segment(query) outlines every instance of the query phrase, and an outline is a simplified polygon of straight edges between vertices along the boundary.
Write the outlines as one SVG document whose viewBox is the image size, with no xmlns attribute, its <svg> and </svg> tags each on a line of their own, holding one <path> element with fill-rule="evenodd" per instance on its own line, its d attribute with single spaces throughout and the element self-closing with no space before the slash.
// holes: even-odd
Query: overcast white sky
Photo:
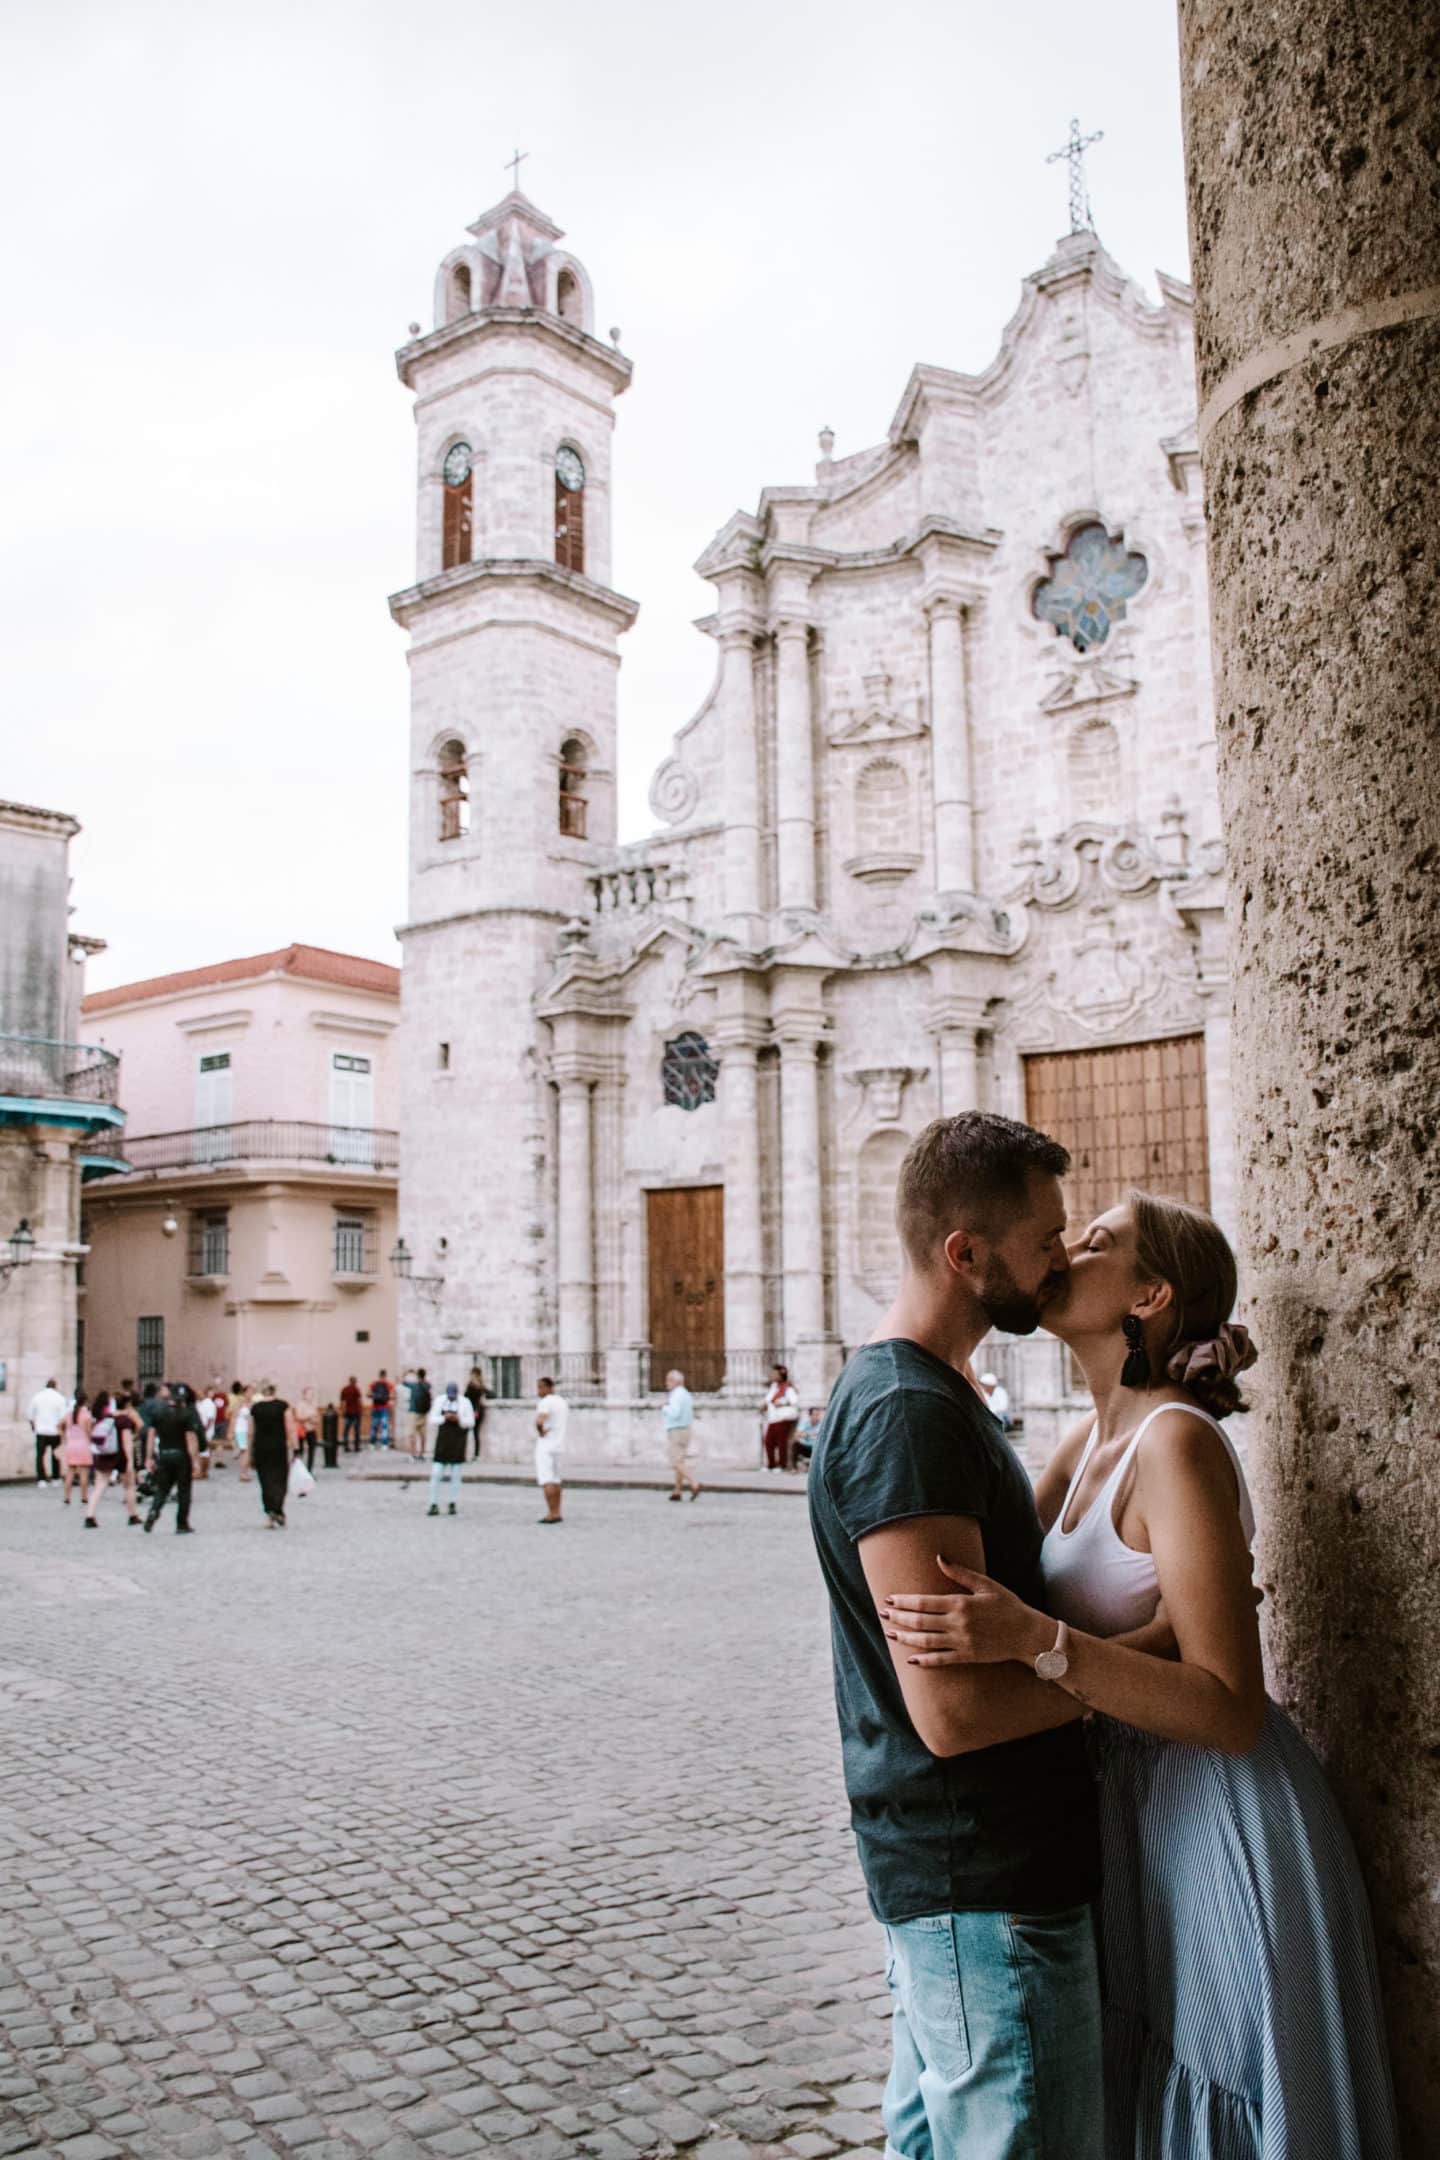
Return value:
<svg viewBox="0 0 1440 2160">
<path fill-rule="evenodd" d="M 111 942 L 88 976 L 93 988 L 301 940 L 393 960 L 404 908 L 407 697 L 404 644 L 384 600 L 413 576 L 413 427 L 391 356 L 413 318 L 429 326 L 434 264 L 506 187 L 511 147 L 530 150 L 523 182 L 592 272 L 601 332 L 618 323 L 636 375 L 617 412 L 615 583 L 643 604 L 621 674 L 622 833 L 646 831 L 648 775 L 708 688 L 713 647 L 690 627 L 709 595 L 689 567 L 716 527 L 766 485 L 808 480 L 824 422 L 844 455 L 882 438 L 914 361 L 983 367 L 1017 301 L 1020 280 L 1067 226 L 1063 167 L 1044 164 L 1074 114 L 1106 135 L 1089 160 L 1096 225 L 1109 250 L 1148 287 L 1154 266 L 1187 272 L 1174 12 L 1166 0 L 889 0 L 788 8 L 771 0 L 555 0 L 525 9 L 481 0 L 181 0 L 10 0 L 3 12 L 0 177 L 9 211 L 0 276 L 0 445 L 5 483 L 2 796 L 75 813 L 75 926 Z"/>
</svg>

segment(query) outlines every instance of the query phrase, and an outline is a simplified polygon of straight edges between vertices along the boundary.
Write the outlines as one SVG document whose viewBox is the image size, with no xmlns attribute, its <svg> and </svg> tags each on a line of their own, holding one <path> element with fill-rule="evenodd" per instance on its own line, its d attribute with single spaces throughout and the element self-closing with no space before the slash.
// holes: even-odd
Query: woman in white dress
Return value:
<svg viewBox="0 0 1440 2160">
<path fill-rule="evenodd" d="M 1228 1324 L 1237 1289 L 1234 1255 L 1211 1218 L 1182 1204 L 1134 1192 L 1071 1245 L 1068 1284 L 1045 1309 L 1045 1325 L 1075 1352 L 1096 1406 L 1066 1437 L 1036 1486 L 1048 1612 L 1036 1612 L 987 1577 L 941 1563 L 962 1594 L 890 1598 L 894 1637 L 922 1663 L 1022 1661 L 1090 1710 L 1105 1855 L 1100 1916 L 1105 2002 L 1106 2160 L 1392 2160 L 1398 2145 L 1369 1914 L 1352 1846 L 1314 1755 L 1264 1690 L 1249 1549 L 1255 1525 L 1240 1463 L 1218 1421 L 1241 1406 L 1236 1377 L 1256 1358 L 1244 1329 Z M 1108 1639 L 1155 1622 L 1163 1604 L 1177 1656 L 1153 1655 Z"/>
</svg>

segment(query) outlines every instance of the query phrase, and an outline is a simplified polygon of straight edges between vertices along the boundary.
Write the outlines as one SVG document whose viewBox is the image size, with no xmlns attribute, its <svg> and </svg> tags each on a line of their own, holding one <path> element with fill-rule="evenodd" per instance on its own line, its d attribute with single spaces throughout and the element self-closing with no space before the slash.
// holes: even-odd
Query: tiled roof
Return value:
<svg viewBox="0 0 1440 2160">
<path fill-rule="evenodd" d="M 400 970 L 384 963 L 298 943 L 268 953 L 221 962 L 91 993 L 83 999 L 82 1011 L 88 1015 L 177 993 L 259 978 L 281 972 L 302 979 L 399 997 Z"/>
</svg>

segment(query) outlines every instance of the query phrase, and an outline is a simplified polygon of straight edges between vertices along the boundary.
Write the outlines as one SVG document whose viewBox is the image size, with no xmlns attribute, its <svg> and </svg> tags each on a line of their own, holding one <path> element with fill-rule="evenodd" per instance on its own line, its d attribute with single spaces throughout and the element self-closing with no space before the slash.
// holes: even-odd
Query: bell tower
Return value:
<svg viewBox="0 0 1440 2160">
<path fill-rule="evenodd" d="M 401 1356 L 435 1368 L 442 1343 L 457 1360 L 476 1350 L 541 1350 L 553 1342 L 545 1171 L 548 1093 L 537 1067 L 534 1004 L 566 921 L 591 913 L 595 858 L 614 845 L 618 639 L 638 608 L 611 588 L 611 446 L 614 400 L 630 383 L 631 361 L 596 335 L 590 279 L 549 219 L 517 187 L 473 223 L 436 271 L 433 326 L 397 352 L 398 375 L 413 396 L 417 441 L 416 582 L 390 598 L 391 615 L 408 634 L 411 693 L 409 891 L 402 979 L 401 1229 L 419 1275 L 444 1278 L 423 1297 L 401 1285 Z M 467 1161 L 456 1147 L 458 1133 L 484 1134 L 484 1160 Z"/>
</svg>

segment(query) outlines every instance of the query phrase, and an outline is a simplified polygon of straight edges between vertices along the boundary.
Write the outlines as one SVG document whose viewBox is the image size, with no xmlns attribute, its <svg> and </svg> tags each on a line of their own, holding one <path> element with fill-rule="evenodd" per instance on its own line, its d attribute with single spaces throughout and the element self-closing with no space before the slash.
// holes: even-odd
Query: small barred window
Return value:
<svg viewBox="0 0 1440 2160">
<path fill-rule="evenodd" d="M 695 1033 L 687 1031 L 665 1045 L 662 1063 L 663 1102 L 689 1111 L 714 1101 L 719 1067 L 703 1038 Z"/>
</svg>

